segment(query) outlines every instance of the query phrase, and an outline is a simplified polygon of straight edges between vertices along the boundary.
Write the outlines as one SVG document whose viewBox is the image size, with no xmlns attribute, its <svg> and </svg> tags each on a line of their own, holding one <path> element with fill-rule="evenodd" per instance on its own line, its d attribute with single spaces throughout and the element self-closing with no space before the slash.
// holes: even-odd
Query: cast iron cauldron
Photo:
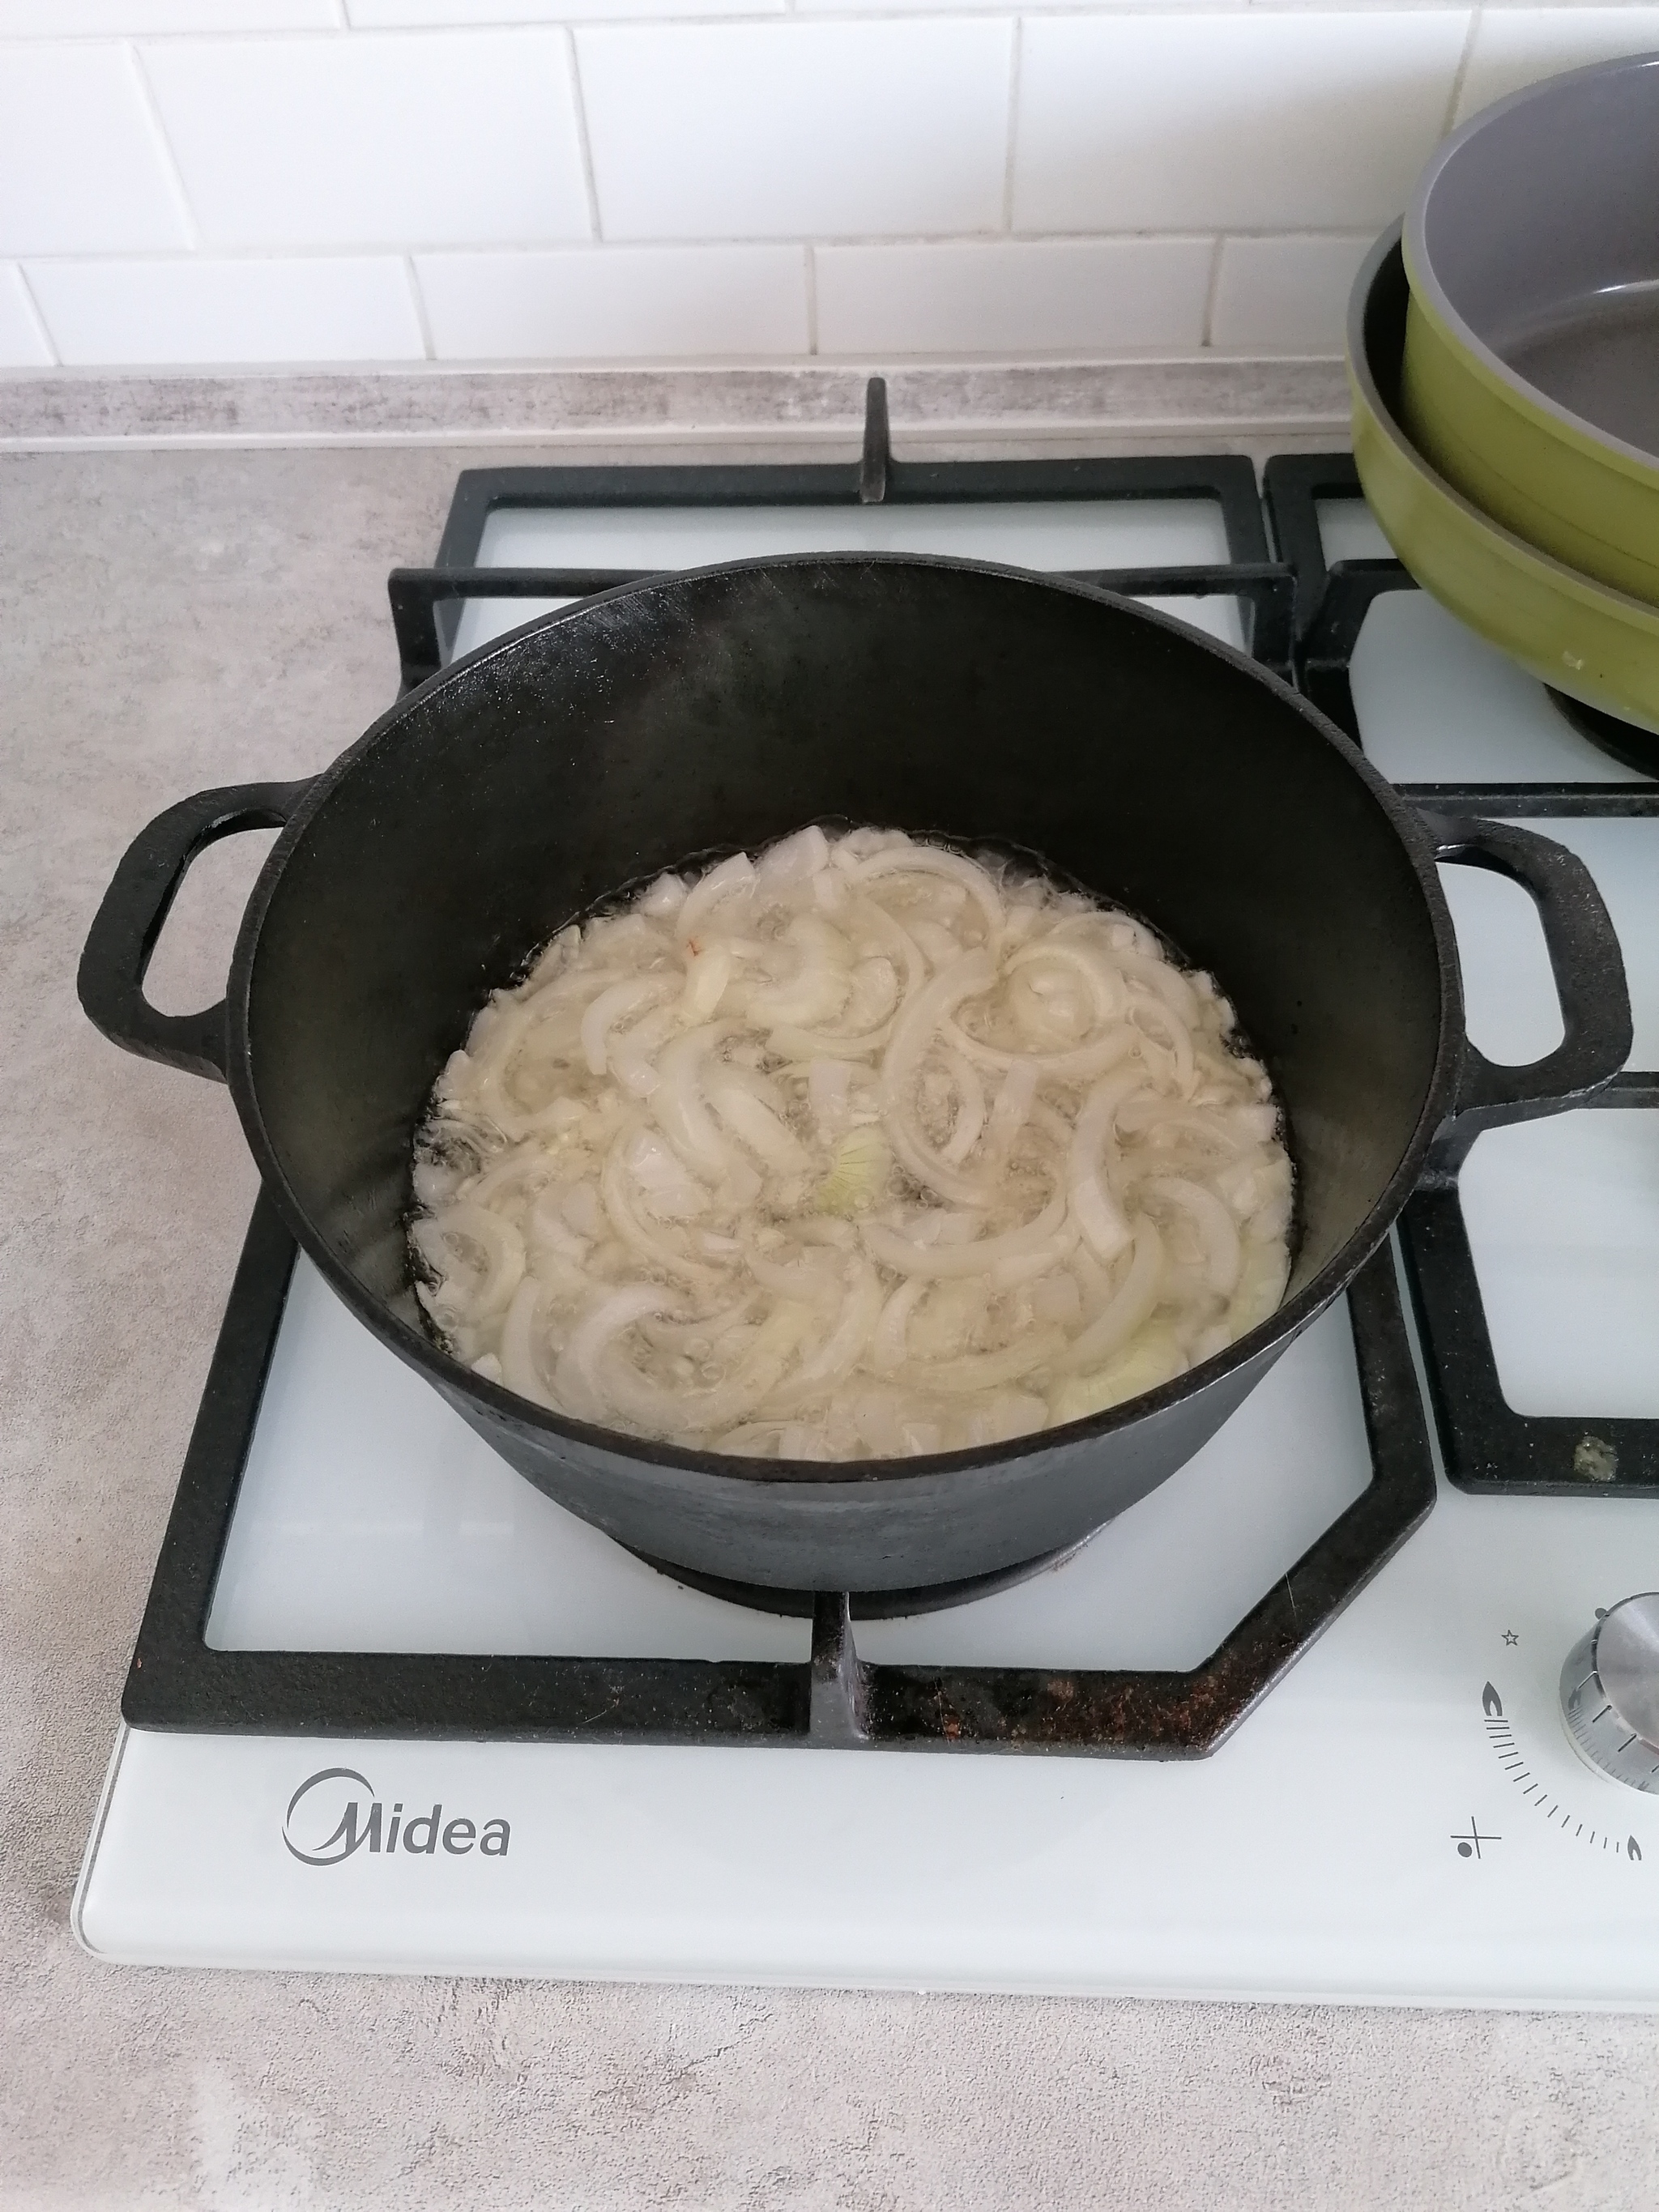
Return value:
<svg viewBox="0 0 1659 2212">
<path fill-rule="evenodd" d="M 201 793 L 161 815 L 125 855 L 88 937 L 79 986 L 91 1019 L 128 1048 L 228 1081 L 255 1158 L 292 1231 L 348 1306 L 534 1485 L 629 1547 L 694 1573 L 790 1590 L 898 1591 L 996 1573 L 1073 1544 L 1153 1489 L 1200 1448 L 1378 1244 L 1437 1143 L 1443 1158 L 1489 1124 L 1559 1109 L 1609 1078 L 1630 1049 L 1631 1023 L 1616 938 L 1582 864 L 1538 836 L 1480 823 L 1423 823 L 1317 712 L 1245 659 L 1170 620 L 1092 589 L 968 562 L 847 555 L 737 563 L 623 586 L 527 625 L 420 685 L 314 780 Z M 749 1460 L 647 1443 L 538 1409 L 453 1362 L 426 1334 L 405 1261 L 410 1142 L 437 1072 L 485 998 L 562 925 L 638 879 L 700 853 L 760 846 L 812 821 L 886 824 L 969 847 L 1020 848 L 1146 918 L 1224 983 L 1285 1104 L 1299 1187 L 1299 1245 L 1286 1301 L 1269 1322 L 1180 1379 L 1098 1417 L 1001 1446 L 902 1462 L 837 1465 Z M 1433 865 L 1437 854 L 1502 869 L 1537 899 L 1564 1005 L 1565 1042 L 1533 1068 L 1496 1068 L 1467 1043 L 1452 928 Z M 223 1003 L 195 1017 L 164 1018 L 142 998 L 144 967 L 174 890 L 197 850 L 239 828 L 284 824 L 247 907 Z"/>
</svg>

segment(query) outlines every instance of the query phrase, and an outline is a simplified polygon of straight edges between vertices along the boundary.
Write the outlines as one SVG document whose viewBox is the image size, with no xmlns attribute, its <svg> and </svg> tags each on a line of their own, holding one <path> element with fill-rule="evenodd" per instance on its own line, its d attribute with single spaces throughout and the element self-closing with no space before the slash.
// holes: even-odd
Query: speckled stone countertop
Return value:
<svg viewBox="0 0 1659 2212">
<path fill-rule="evenodd" d="M 752 2212 L 937 2212 L 1108 2204 L 1194 2212 L 1395 2207 L 1649 2212 L 1659 2197 L 1659 2018 L 1401 2012 L 110 1970 L 81 1954 L 67 1926 L 70 1893 L 112 1739 L 119 1689 L 255 1184 L 226 1092 L 116 1053 L 80 1016 L 73 978 L 87 924 L 125 841 L 153 812 L 198 787 L 314 770 L 362 731 L 396 688 L 385 574 L 434 551 L 461 453 L 421 448 L 67 453 L 0 457 L 0 2206 L 6 2208 L 752 2208 Z M 156 996 L 179 1011 L 216 996 L 258 840 L 217 848 L 191 877 L 153 972 Z"/>
</svg>

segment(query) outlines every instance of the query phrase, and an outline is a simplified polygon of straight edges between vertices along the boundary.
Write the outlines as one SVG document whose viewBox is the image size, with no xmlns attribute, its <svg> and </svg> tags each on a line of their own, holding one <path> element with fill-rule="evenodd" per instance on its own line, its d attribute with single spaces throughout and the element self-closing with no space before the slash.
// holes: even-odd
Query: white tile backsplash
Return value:
<svg viewBox="0 0 1659 2212">
<path fill-rule="evenodd" d="M 589 229 L 568 39 L 557 30 L 155 44 L 143 50 L 159 108 L 203 235 L 211 246 L 277 248 L 524 243 L 585 237 Z"/>
<path fill-rule="evenodd" d="M 196 32 L 220 35 L 232 32 L 334 28 L 342 21 L 337 0 L 0 0 L 0 40 L 33 36 L 54 38 L 129 36 Z"/>
<path fill-rule="evenodd" d="M 35 262 L 27 265 L 27 279 L 61 359 L 69 365 L 385 362 L 422 360 L 425 350 L 405 262 L 400 257 L 330 257 L 302 259 Z"/>
<path fill-rule="evenodd" d="M 793 246 L 586 248 L 538 252 L 418 256 L 415 264 L 439 360 L 670 360 L 687 357 L 801 356 L 808 349 L 805 250 Z"/>
<path fill-rule="evenodd" d="M 1407 12 L 1188 14 L 1032 18 L 1023 29 L 1013 206 L 1015 228 L 1040 231 L 1179 228 L 1319 229 L 1376 228 L 1398 210 L 1443 125 L 1469 19 L 1462 9 Z"/>
<path fill-rule="evenodd" d="M 45 337 L 20 269 L 15 264 L 0 265 L 0 368 L 40 368 L 52 365 L 53 355 Z"/>
<path fill-rule="evenodd" d="M 1343 237 L 1228 239 L 1223 246 L 1211 317 L 1210 343 L 1218 349 L 1251 356 L 1285 355 L 1328 356 L 1342 351 L 1346 308 L 1354 278 L 1374 240 L 1371 232 Z"/>
<path fill-rule="evenodd" d="M 1457 122 L 1462 122 L 1489 104 L 1548 76 L 1625 54 L 1659 50 L 1659 6 L 1605 7 L 1587 5 L 1551 9 L 1502 6 L 1482 10 L 1458 103 Z"/>
<path fill-rule="evenodd" d="M 186 215 L 169 173 L 167 150 L 149 110 L 144 88 L 131 51 L 119 46 L 20 45 L 0 50 L 0 254 L 143 252 L 178 248 L 192 243 Z"/>
<path fill-rule="evenodd" d="M 1404 206 L 1422 162 L 1456 118 L 1546 74 L 1625 52 L 1659 50 L 1659 0 L 1627 6 L 1452 0 L 1043 0 L 1025 15 L 1006 0 L 0 0 L 0 367 L 51 368 L 53 343 L 70 365 L 404 360 L 547 362 L 976 359 L 1337 356 L 1348 288 L 1368 239 Z"/>
<path fill-rule="evenodd" d="M 821 246 L 815 250 L 819 353 L 827 355 L 1112 356 L 1137 351 L 1192 352 L 1201 341 L 1214 241 L 1202 239 Z"/>
<path fill-rule="evenodd" d="M 559 23 L 587 21 L 730 17 L 783 14 L 789 0 L 346 0 L 349 22 L 356 28 L 481 27 L 526 23 Z"/>
<path fill-rule="evenodd" d="M 1000 228 L 1003 205 L 1012 29 L 1005 21 L 972 18 L 580 29 L 576 42 L 603 234 L 609 239 L 758 237 L 981 232 Z"/>
</svg>

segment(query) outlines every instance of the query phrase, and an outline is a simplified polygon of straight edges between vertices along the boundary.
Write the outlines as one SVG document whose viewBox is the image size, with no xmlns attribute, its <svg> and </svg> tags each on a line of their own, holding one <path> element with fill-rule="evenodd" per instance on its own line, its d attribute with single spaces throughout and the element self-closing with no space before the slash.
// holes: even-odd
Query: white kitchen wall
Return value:
<svg viewBox="0 0 1659 2212">
<path fill-rule="evenodd" d="M 1012 9 L 995 0 L 0 0 L 0 363 L 16 369 L 200 364 L 963 360 L 1336 355 L 1352 271 L 1443 131 L 1495 97 L 1578 62 L 1659 46 L 1659 6 L 1328 5 L 1182 0 Z"/>
</svg>

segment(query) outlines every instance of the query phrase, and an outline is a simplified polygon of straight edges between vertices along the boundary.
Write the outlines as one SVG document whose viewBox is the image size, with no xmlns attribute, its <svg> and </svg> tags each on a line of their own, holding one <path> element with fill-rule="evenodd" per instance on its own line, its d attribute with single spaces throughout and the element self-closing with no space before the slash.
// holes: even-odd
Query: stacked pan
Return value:
<svg viewBox="0 0 1659 2212">
<path fill-rule="evenodd" d="M 1561 76 L 1486 109 L 1442 146 L 1420 179 L 1408 216 L 1381 238 L 1356 283 L 1347 328 L 1356 465 L 1384 532 L 1417 580 L 1468 623 L 1565 696 L 1647 732 L 1659 732 L 1659 54 L 1626 58 Z"/>
</svg>

